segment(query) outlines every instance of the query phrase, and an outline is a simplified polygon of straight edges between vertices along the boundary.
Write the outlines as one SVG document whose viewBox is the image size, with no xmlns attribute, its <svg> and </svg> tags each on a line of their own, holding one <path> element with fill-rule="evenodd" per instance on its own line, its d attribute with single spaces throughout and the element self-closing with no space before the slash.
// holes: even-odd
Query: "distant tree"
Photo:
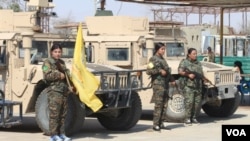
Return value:
<svg viewBox="0 0 250 141">
<path fill-rule="evenodd" d="M 22 10 L 19 4 L 15 3 L 13 3 L 8 6 L 9 8 L 10 9 L 11 9 L 15 12 L 21 12 Z"/>
<path fill-rule="evenodd" d="M 156 21 L 177 21 L 181 19 L 179 16 L 180 15 L 173 14 L 165 11 L 169 8 L 173 8 L 173 7 L 158 5 L 156 6 L 150 6 L 151 11 L 155 13 L 153 13 L 154 19 Z"/>
<path fill-rule="evenodd" d="M 24 7 L 25 7 L 24 5 L 24 1 L 20 0 L 0 0 L 0 9 L 11 9 L 15 12 L 18 12 L 23 11 Z"/>
<path fill-rule="evenodd" d="M 65 37 L 67 37 L 72 34 L 72 27 L 67 27 L 68 25 L 72 25 L 73 22 L 74 24 L 74 17 L 70 15 L 72 14 L 70 12 L 69 15 L 67 17 L 57 18 L 52 21 L 52 25 L 53 27 L 50 31 L 54 33 L 58 33 Z M 65 28 L 54 28 L 54 26 L 65 26 Z"/>
<path fill-rule="evenodd" d="M 250 21 L 248 21 L 247 24 L 247 26 L 243 26 L 245 25 L 242 23 L 239 24 L 239 27 L 238 32 L 241 34 L 246 34 L 250 35 Z"/>
</svg>

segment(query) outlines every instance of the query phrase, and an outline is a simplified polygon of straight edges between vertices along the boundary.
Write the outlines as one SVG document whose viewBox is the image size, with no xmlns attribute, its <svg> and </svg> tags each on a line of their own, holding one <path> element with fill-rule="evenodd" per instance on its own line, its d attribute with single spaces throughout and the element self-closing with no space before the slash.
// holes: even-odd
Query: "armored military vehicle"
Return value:
<svg viewBox="0 0 250 141">
<path fill-rule="evenodd" d="M 185 41 L 168 38 L 168 40 L 158 38 L 154 31 L 150 31 L 148 18 L 138 18 L 123 16 L 106 16 L 99 14 L 103 16 L 87 17 L 85 18 L 84 38 L 86 50 L 87 67 L 101 80 L 100 88 L 95 92 L 104 104 L 103 108 L 94 114 L 84 103 L 79 102 L 79 98 L 74 95 L 70 95 L 68 102 L 70 102 L 69 113 L 67 117 L 66 130 L 67 134 L 71 134 L 80 129 L 86 116 L 96 116 L 100 122 L 105 128 L 113 130 L 127 130 L 131 128 L 136 124 L 140 117 L 143 106 L 149 104 L 141 104 L 150 101 L 153 90 L 149 89 L 150 80 L 146 74 L 145 69 L 149 59 L 153 54 L 154 43 L 160 41 L 166 44 L 167 48 L 166 58 L 169 64 L 172 68 L 172 74 L 177 80 L 179 76 L 177 72 L 177 68 L 180 61 L 186 54 L 186 50 Z M 35 112 L 38 125 L 45 133 L 48 133 L 48 118 L 47 101 L 46 84 L 44 84 L 41 69 L 42 61 L 49 56 L 49 49 L 53 43 L 60 43 L 64 46 L 63 53 L 63 58 L 70 68 L 72 61 L 75 39 L 75 34 L 71 35 L 66 38 L 48 32 L 49 26 L 46 22 L 49 15 L 54 15 L 46 10 L 49 4 L 44 1 L 34 0 L 30 0 L 31 4 L 39 7 L 38 10 L 27 12 L 20 12 L 16 13 L 10 10 L 0 10 L 0 16 L 5 18 L 0 19 L 0 25 L 2 30 L 0 34 L 1 52 L 1 71 L 2 80 L 0 83 L 2 91 L 1 93 L 0 108 L 1 115 L 0 124 L 1 127 L 8 127 L 22 123 L 23 113 Z M 204 94 L 202 106 L 203 110 L 210 116 L 224 117 L 232 115 L 237 109 L 239 102 L 239 95 L 235 86 L 239 84 L 239 74 L 232 71 L 232 68 L 206 62 L 203 62 L 204 74 L 213 84 L 204 84 Z M 170 93 L 172 98 L 169 102 L 169 107 L 167 112 L 168 120 L 173 122 L 182 121 L 184 114 L 183 97 L 181 91 L 171 86 Z M 19 115 L 16 117 L 14 110 L 19 110 Z M 36 1 L 41 3 L 31 3 Z"/>
<path fill-rule="evenodd" d="M 118 66 L 124 68 L 133 70 L 146 68 L 149 59 L 153 54 L 154 44 L 157 42 L 163 42 L 166 46 L 166 59 L 169 65 L 172 69 L 172 74 L 177 81 L 178 82 L 179 75 L 177 69 L 180 61 L 186 57 L 187 53 L 187 41 L 181 36 L 172 36 L 173 29 L 169 28 L 170 29 L 156 27 L 156 28 L 149 27 L 149 23 L 147 19 L 136 19 L 118 16 L 102 16 L 98 17 L 86 17 L 86 33 L 84 37 L 91 50 L 90 61 L 94 63 L 101 64 Z M 202 61 L 204 75 L 211 83 L 205 83 L 203 86 L 203 99 L 201 107 L 207 115 L 218 117 L 227 117 L 231 115 L 235 112 L 239 105 L 240 98 L 237 90 L 237 86 L 240 82 L 240 73 L 234 72 L 232 67 Z M 181 90 L 178 88 L 170 86 L 170 94 L 172 99 L 169 100 L 169 104 L 167 112 L 168 121 L 177 122 L 182 122 L 184 117 L 184 99 Z M 142 99 L 143 106 L 148 104 L 152 95 L 152 89 L 147 89 L 149 90 L 140 92 L 140 96 Z M 150 79 L 143 81 L 144 84 L 150 84 Z M 148 77 L 144 72 L 142 77 Z M 142 107 L 147 109 L 150 107 Z M 181 33 L 177 34 L 181 35 Z"/>
<path fill-rule="evenodd" d="M 44 59 L 50 57 L 50 47 L 55 43 L 62 44 L 63 50 L 62 59 L 64 59 L 68 68 L 71 68 L 75 43 L 76 35 L 63 36 L 55 34 L 49 33 L 49 28 L 48 19 L 51 14 L 50 10 L 51 2 L 40 0 L 30 0 L 28 3 L 29 6 L 33 7 L 34 11 L 22 12 L 14 12 L 11 10 L 0 10 L 0 48 L 1 53 L 0 74 L 1 78 L 0 85 L 0 127 L 10 127 L 16 125 L 22 124 L 23 114 L 35 112 L 36 120 L 38 125 L 46 135 L 49 131 L 49 126 L 47 100 L 47 86 L 43 79 L 43 74 L 41 68 Z M 143 86 L 143 77 L 141 74 L 146 70 L 133 70 L 117 67 L 113 64 L 109 65 L 94 62 L 102 62 L 101 58 L 100 60 L 93 58 L 87 64 L 88 69 L 99 79 L 101 83 L 99 88 L 95 93 L 97 97 L 101 100 L 104 106 L 98 111 L 94 113 L 90 108 L 80 101 L 78 95 L 70 94 L 68 101 L 69 105 L 68 112 L 66 119 L 66 134 L 72 134 L 79 130 L 82 126 L 86 116 L 95 116 L 104 127 L 111 130 L 127 130 L 135 126 L 140 118 L 142 109 L 141 99 L 138 94 L 139 91 L 150 88 Z M 124 57 L 126 61 L 129 57 L 126 55 L 130 50 L 117 48 L 120 46 L 125 47 L 130 46 L 133 42 L 122 43 L 117 39 L 110 37 L 105 37 L 113 40 L 113 42 L 106 42 L 105 45 L 109 46 L 111 50 L 107 53 L 111 60 L 117 57 Z M 100 51 L 94 50 L 100 54 L 93 54 L 103 56 L 102 46 L 94 46 Z M 137 40 L 137 37 L 131 35 L 130 39 Z M 89 37 L 86 45 L 91 42 L 91 37 Z M 117 49 L 119 50 L 120 55 L 116 54 Z M 99 37 L 100 45 L 102 43 Z M 99 28 L 97 25 L 95 28 Z"/>
<path fill-rule="evenodd" d="M 202 100 L 201 107 L 206 114 L 210 116 L 219 117 L 226 117 L 231 116 L 235 112 L 239 105 L 240 101 L 240 94 L 237 89 L 237 87 L 240 83 L 240 74 L 234 71 L 232 67 L 222 65 L 208 62 L 202 60 L 201 62 L 203 69 L 204 77 L 208 79 L 211 83 L 203 83 Z M 172 74 L 176 80 L 178 87 L 179 80 L 178 82 L 179 76 L 177 68 L 179 64 L 182 59 L 186 58 L 188 46 L 187 48 L 188 43 L 183 34 L 180 28 L 175 26 L 163 26 L 163 23 L 159 26 L 156 21 L 155 23 L 152 23 L 151 29 L 155 31 L 155 35 L 154 42 L 163 42 L 166 46 L 166 51 L 165 55 L 167 61 L 169 65 L 172 69 Z M 172 99 L 169 100 L 169 104 L 167 112 L 168 121 L 183 121 L 185 108 L 183 104 L 184 104 L 184 99 L 182 95 L 183 94 L 180 88 L 170 85 L 170 92 L 169 94 Z"/>
</svg>

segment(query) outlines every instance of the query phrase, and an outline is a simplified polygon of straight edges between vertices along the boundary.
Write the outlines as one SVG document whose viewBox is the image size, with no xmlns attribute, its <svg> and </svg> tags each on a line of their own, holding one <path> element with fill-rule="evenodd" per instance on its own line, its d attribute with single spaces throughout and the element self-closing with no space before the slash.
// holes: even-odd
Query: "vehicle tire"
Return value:
<svg viewBox="0 0 250 141">
<path fill-rule="evenodd" d="M 139 120 L 141 116 L 142 111 L 142 107 L 141 100 L 137 92 L 132 92 L 131 97 L 131 106 L 132 107 L 119 109 L 109 110 L 109 112 L 102 113 L 98 113 L 97 116 L 98 121 L 99 121 L 102 126 L 109 130 L 121 131 L 128 130 L 136 125 L 136 124 Z"/>
<path fill-rule="evenodd" d="M 70 135 L 69 136 L 79 131 L 83 126 L 86 115 L 85 104 L 83 104 L 80 100 L 77 95 L 71 93 L 68 99 L 68 113 L 66 117 L 65 123 L 65 127 L 66 135 Z M 69 115 L 70 114 L 72 115 Z M 67 122 L 68 121 L 70 122 Z M 71 130 L 73 131 L 70 131 Z"/>
<path fill-rule="evenodd" d="M 168 106 L 166 112 L 166 121 L 171 122 L 183 122 L 183 121 L 185 117 L 185 110 L 184 97 L 182 93 L 180 91 L 182 90 L 178 89 L 177 91 L 176 87 L 170 86 L 169 89 L 169 94 L 170 94 L 168 102 Z"/>
<path fill-rule="evenodd" d="M 67 115 L 65 121 L 65 129 L 66 135 L 70 136 L 80 130 L 83 124 L 85 117 L 85 107 L 80 105 L 81 104 L 78 99 L 76 95 L 70 94 L 68 98 L 68 108 Z M 35 107 L 36 117 L 36 121 L 41 130 L 47 135 L 49 135 L 49 113 L 47 95 L 47 89 L 44 89 L 38 97 Z"/>
<path fill-rule="evenodd" d="M 203 111 L 209 116 L 214 117 L 228 117 L 234 114 L 234 113 L 237 109 L 240 103 L 241 95 L 240 97 L 240 92 L 237 91 L 234 98 L 226 99 L 221 100 L 221 102 L 220 106 L 218 106 L 212 105 L 207 103 L 202 106 Z"/>
</svg>

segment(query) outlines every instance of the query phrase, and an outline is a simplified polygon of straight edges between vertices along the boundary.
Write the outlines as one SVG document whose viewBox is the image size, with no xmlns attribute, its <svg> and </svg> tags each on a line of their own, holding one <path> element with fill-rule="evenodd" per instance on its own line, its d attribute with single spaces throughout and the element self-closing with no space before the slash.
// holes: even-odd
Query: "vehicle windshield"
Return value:
<svg viewBox="0 0 250 141">
<path fill-rule="evenodd" d="M 107 56 L 108 54 L 108 60 L 111 61 L 126 61 L 128 60 L 128 56 L 129 50 L 128 48 L 108 48 L 107 51 L 108 51 Z"/>
<path fill-rule="evenodd" d="M 66 41 L 68 42 L 55 42 L 53 43 L 57 43 L 62 45 L 63 52 L 62 50 L 62 57 L 60 58 L 73 58 L 74 52 L 75 42 L 71 41 Z"/>
<path fill-rule="evenodd" d="M 38 55 L 42 58 L 48 58 L 49 52 L 50 51 L 48 47 L 47 41 L 34 41 L 32 42 L 31 57 L 34 54 Z M 75 42 L 71 41 L 69 42 L 64 42 L 54 41 L 53 43 L 57 44 L 57 43 L 62 45 L 63 52 L 62 57 L 63 58 L 73 58 L 73 57 Z"/>
<path fill-rule="evenodd" d="M 48 58 L 50 50 L 50 48 L 48 46 L 48 42 L 46 41 L 32 41 L 32 47 L 30 51 L 31 62 L 29 63 L 35 64 L 39 62 L 41 62 L 46 58 Z M 55 41 L 52 43 L 56 44 L 58 44 L 57 43 L 62 45 L 62 57 L 60 58 L 64 58 L 68 59 L 68 58 L 72 59 L 74 54 L 74 50 L 75 42 L 71 41 L 63 42 L 59 41 Z M 20 58 L 24 58 L 24 50 L 22 46 L 22 44 L 20 50 L 19 54 Z"/>
<path fill-rule="evenodd" d="M 178 56 L 176 57 L 181 57 L 185 56 L 184 48 L 184 44 L 182 43 L 166 43 L 166 50 L 167 54 L 166 52 L 167 57 L 174 57 Z"/>
</svg>

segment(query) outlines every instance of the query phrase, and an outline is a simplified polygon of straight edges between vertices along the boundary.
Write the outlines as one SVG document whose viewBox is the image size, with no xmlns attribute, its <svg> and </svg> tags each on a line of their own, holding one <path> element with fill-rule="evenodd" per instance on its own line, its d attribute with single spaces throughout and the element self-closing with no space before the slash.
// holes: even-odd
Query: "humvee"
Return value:
<svg viewBox="0 0 250 141">
<path fill-rule="evenodd" d="M 86 50 L 86 57 L 88 69 L 92 71 L 101 82 L 100 88 L 94 93 L 104 102 L 104 107 L 99 111 L 94 113 L 83 103 L 79 102 L 79 98 L 74 95 L 70 95 L 68 101 L 70 106 L 66 121 L 66 130 L 67 134 L 71 134 L 80 129 L 86 116 L 96 116 L 99 122 L 106 128 L 112 130 L 127 130 L 131 128 L 136 124 L 140 117 L 142 109 L 152 108 L 152 106 L 146 108 L 152 95 L 152 89 L 150 89 L 150 80 L 145 71 L 149 58 L 153 55 L 154 43 L 161 41 L 167 45 L 166 59 L 172 70 L 172 75 L 178 80 L 179 76 L 177 70 L 178 65 L 181 59 L 185 58 L 187 49 L 184 40 L 177 40 L 174 38 L 159 38 L 155 32 L 149 30 L 149 22 L 147 18 L 139 18 L 124 16 L 103 16 L 87 17 L 84 30 L 84 38 Z M 46 85 L 43 81 L 41 66 L 43 60 L 49 56 L 49 49 L 53 43 L 60 43 L 64 46 L 63 53 L 63 58 L 70 69 L 72 61 L 75 39 L 75 34 L 66 37 L 49 33 L 43 33 L 43 24 L 40 24 L 41 19 L 37 19 L 37 11 L 29 12 L 21 12 L 15 13 L 10 10 L 4 10 L 1 17 L 11 18 L 16 20 L 0 19 L 0 25 L 3 30 L 0 34 L 2 60 L 1 69 L 2 81 L 0 83 L 2 90 L 1 94 L 0 107 L 1 116 L 0 123 L 1 127 L 8 127 L 22 123 L 23 113 L 35 112 L 38 125 L 45 133 L 48 133 L 48 118 Z M 239 104 L 239 94 L 236 87 L 239 84 L 240 74 L 233 71 L 231 67 L 206 62 L 202 62 L 203 66 L 204 74 L 213 84 L 204 84 L 203 99 L 201 107 L 209 116 L 224 117 L 232 115 L 236 110 Z M 170 93 L 171 99 L 169 100 L 167 113 L 168 121 L 175 122 L 181 122 L 184 117 L 184 100 L 181 92 L 178 88 L 170 86 Z M 13 109 L 19 109 L 19 116 L 15 117 Z M 24 23 L 18 22 L 20 19 L 31 22 Z"/>
<path fill-rule="evenodd" d="M 49 127 L 47 93 L 47 86 L 43 79 L 43 75 L 41 67 L 45 58 L 50 57 L 50 47 L 55 43 L 62 44 L 63 50 L 62 59 L 64 59 L 66 64 L 69 69 L 71 68 L 75 43 L 76 35 L 68 35 L 67 38 L 58 34 L 48 33 L 49 25 L 45 24 L 48 17 L 42 17 L 49 14 L 46 12 L 48 1 L 29 0 L 31 6 L 39 7 L 38 10 L 26 12 L 14 12 L 11 10 L 0 10 L 0 50 L 1 54 L 0 59 L 0 74 L 1 78 L 0 85 L 0 127 L 10 127 L 22 124 L 23 118 L 23 114 L 30 113 L 35 113 L 35 117 L 38 125 L 45 134 L 49 134 Z M 139 91 L 151 88 L 143 85 L 143 69 L 134 70 L 117 67 L 113 64 L 109 65 L 99 63 L 103 60 L 96 60 L 92 59 L 87 63 L 87 67 L 96 77 L 100 81 L 100 85 L 95 94 L 102 102 L 104 106 L 101 109 L 94 113 L 90 108 L 80 101 L 78 95 L 70 94 L 68 99 L 69 107 L 65 122 L 65 129 L 67 135 L 73 134 L 81 128 L 86 116 L 97 117 L 98 121 L 106 128 L 110 130 L 127 130 L 135 126 L 140 118 L 142 110 L 141 100 L 138 94 Z M 108 56 L 113 59 L 121 56 L 115 53 L 121 42 L 112 41 L 114 42 L 104 44 L 111 48 L 111 52 L 108 52 Z M 100 49 L 98 54 L 93 54 L 102 56 L 101 45 L 95 49 Z M 119 49 L 121 54 L 131 50 Z M 132 42 L 126 43 L 121 46 L 130 46 Z M 137 37 L 131 35 L 130 39 L 137 40 Z M 86 46 L 91 40 L 91 36 L 87 43 Z M 90 59 L 88 55 L 86 59 Z M 100 62 L 95 64 L 95 61 Z"/>
<path fill-rule="evenodd" d="M 219 117 L 227 117 L 232 115 L 237 109 L 239 105 L 240 101 L 240 92 L 238 92 L 237 87 L 240 83 L 240 76 L 239 72 L 235 72 L 233 68 L 219 64 L 208 62 L 205 60 L 201 62 L 203 69 L 204 77 L 208 79 L 211 83 L 204 83 L 202 90 L 202 99 L 201 108 L 208 116 Z M 172 70 L 171 74 L 176 79 L 177 87 L 170 85 L 169 94 L 171 98 L 170 99 L 168 104 L 167 115 L 167 120 L 175 122 L 178 121 L 182 122 L 184 118 L 184 111 L 185 111 L 183 94 L 179 86 L 179 82 L 178 65 L 182 59 L 186 58 L 187 54 L 188 46 L 187 48 L 188 43 L 179 27 L 173 26 L 165 26 L 161 23 L 158 27 L 156 21 L 150 28 L 155 31 L 155 35 L 154 42 L 163 42 L 166 46 L 166 51 L 165 56 L 168 63 Z"/>
<path fill-rule="evenodd" d="M 153 55 L 154 43 L 161 42 L 167 46 L 166 50 L 165 57 L 172 70 L 171 73 L 176 80 L 178 86 L 179 75 L 177 69 L 180 61 L 186 57 L 187 53 L 187 42 L 184 37 L 171 36 L 172 29 L 167 30 L 164 28 L 155 27 L 155 28 L 149 27 L 149 23 L 147 19 L 132 19 L 127 17 L 115 16 L 99 16 L 94 17 L 86 17 L 86 33 L 84 36 L 86 43 L 90 45 L 91 55 L 90 61 L 94 63 L 101 64 L 118 66 L 124 68 L 133 70 L 146 68 L 149 58 Z M 238 108 L 240 100 L 240 94 L 237 89 L 237 87 L 240 83 L 240 73 L 233 71 L 233 67 L 230 67 L 218 64 L 202 61 L 204 76 L 212 83 L 204 83 L 202 93 L 203 97 L 201 107 L 207 115 L 217 117 L 227 117 L 232 115 Z M 171 99 L 169 100 L 167 112 L 167 121 L 172 122 L 182 122 L 184 118 L 184 110 L 185 112 L 183 94 L 179 87 L 170 86 L 169 93 Z M 152 93 L 152 89 L 148 89 L 148 90 L 140 92 L 140 96 L 143 102 L 143 109 L 153 108 L 151 107 L 144 106 L 149 104 Z M 144 84 L 150 84 L 150 79 L 143 81 Z M 149 78 L 144 72 L 142 76 Z"/>
</svg>

